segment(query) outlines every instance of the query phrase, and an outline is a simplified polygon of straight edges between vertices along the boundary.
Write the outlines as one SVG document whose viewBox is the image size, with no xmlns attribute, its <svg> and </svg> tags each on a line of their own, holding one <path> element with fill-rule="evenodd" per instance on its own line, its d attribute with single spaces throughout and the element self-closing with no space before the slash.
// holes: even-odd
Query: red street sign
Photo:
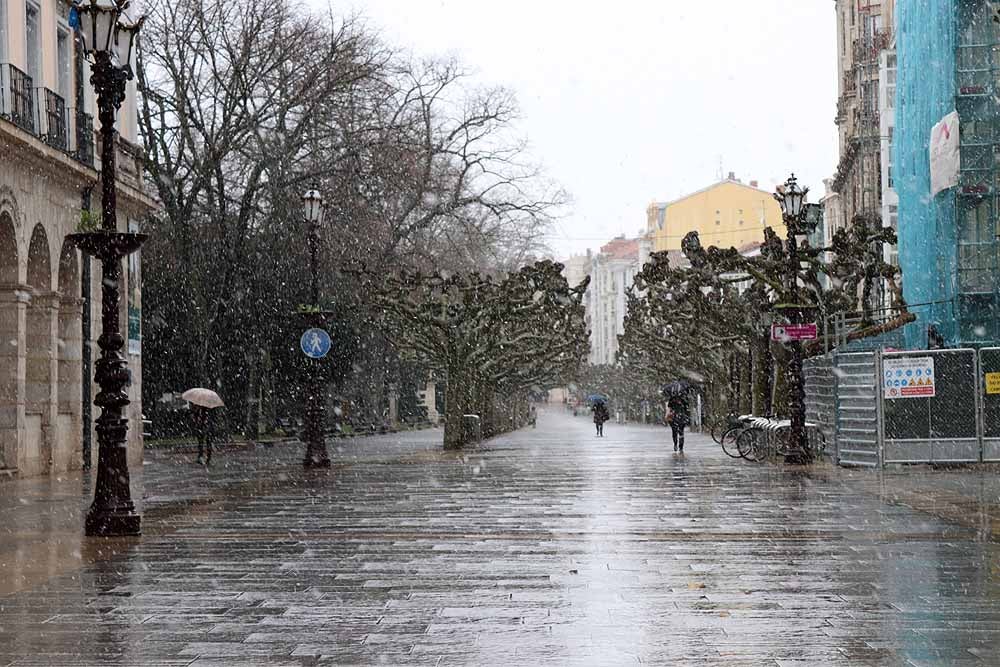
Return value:
<svg viewBox="0 0 1000 667">
<path fill-rule="evenodd" d="M 773 324 L 771 330 L 771 340 L 780 342 L 795 341 L 814 340 L 818 338 L 817 324 L 813 323 L 811 324 L 791 324 L 785 325 Z"/>
</svg>

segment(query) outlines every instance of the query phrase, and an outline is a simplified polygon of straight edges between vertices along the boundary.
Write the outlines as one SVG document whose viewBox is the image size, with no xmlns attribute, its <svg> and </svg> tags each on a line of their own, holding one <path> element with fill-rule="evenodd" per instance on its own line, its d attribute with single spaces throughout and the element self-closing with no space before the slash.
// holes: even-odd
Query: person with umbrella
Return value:
<svg viewBox="0 0 1000 667">
<path fill-rule="evenodd" d="M 667 419 L 670 424 L 674 451 L 683 453 L 684 443 L 684 430 L 690 423 L 690 412 L 686 392 L 687 388 L 675 382 L 668 385 L 669 394 Z"/>
<path fill-rule="evenodd" d="M 211 415 L 212 410 L 225 405 L 217 393 L 211 390 L 202 388 L 194 388 L 182 393 L 182 399 L 190 402 L 195 431 L 198 441 L 198 453 L 197 464 L 202 465 L 210 465 L 213 451 L 213 427 Z"/>
<path fill-rule="evenodd" d="M 594 423 L 595 423 L 597 435 L 599 437 L 603 437 L 603 427 L 605 422 L 609 420 L 610 416 L 605 400 L 595 400 L 592 407 Z"/>
</svg>

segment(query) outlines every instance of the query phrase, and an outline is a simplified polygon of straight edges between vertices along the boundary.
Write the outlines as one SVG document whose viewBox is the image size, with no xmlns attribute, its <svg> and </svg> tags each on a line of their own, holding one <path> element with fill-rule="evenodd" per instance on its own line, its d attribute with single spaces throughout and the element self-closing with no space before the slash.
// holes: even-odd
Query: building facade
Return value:
<svg viewBox="0 0 1000 667">
<path fill-rule="evenodd" d="M 998 77 L 1000 66 L 995 56 L 1000 48 L 1000 24 L 995 19 L 994 3 L 987 0 L 942 0 L 934 3 L 900 2 L 898 10 L 896 123 L 894 145 L 895 181 L 899 196 L 899 262 L 903 272 L 904 295 L 919 319 L 907 329 L 906 345 L 915 348 L 927 347 L 930 332 L 937 333 L 948 347 L 993 345 L 1000 341 L 1000 327 L 997 308 L 1000 303 L 1000 276 L 997 264 L 998 165 L 996 155 L 1000 154 L 1000 109 Z M 932 127 L 950 112 L 958 112 L 960 132 L 960 166 L 956 185 L 931 196 L 929 149 Z"/>
<path fill-rule="evenodd" d="M 624 323 L 627 307 L 626 290 L 632 286 L 635 276 L 649 258 L 651 243 L 647 238 L 627 239 L 620 237 L 606 244 L 592 258 L 590 269 L 591 280 L 585 301 L 588 320 L 591 332 L 591 348 L 590 363 L 595 365 L 614 364 L 618 349 L 618 336 L 624 333 Z"/>
<path fill-rule="evenodd" d="M 572 256 L 563 262 L 564 266 L 563 274 L 571 288 L 577 287 L 591 272 L 592 255 L 589 249 L 585 255 L 576 255 Z"/>
<path fill-rule="evenodd" d="M 881 218 L 883 226 L 890 227 L 898 233 L 898 214 L 899 198 L 895 188 L 893 146 L 895 131 L 895 104 L 897 73 L 897 56 L 894 47 L 882 52 L 880 56 L 879 84 L 880 132 L 880 146 Z M 898 254 L 896 246 L 886 246 L 883 250 L 885 262 L 898 266 Z"/>
<path fill-rule="evenodd" d="M 880 87 L 880 65 L 883 53 L 892 44 L 895 0 L 835 0 L 837 31 L 838 98 L 835 121 L 838 128 L 840 157 L 832 189 L 841 195 L 844 221 L 847 225 L 858 215 L 874 218 L 882 213 L 882 159 Z"/>
<path fill-rule="evenodd" d="M 89 68 L 68 24 L 69 4 L 61 0 L 0 0 L 0 331 L 0 469 L 27 477 L 82 467 L 85 440 L 94 439 L 90 459 L 96 462 L 97 444 L 86 415 L 100 412 L 84 397 L 91 371 L 85 368 L 90 349 L 97 351 L 96 339 L 100 332 L 100 266 L 92 266 L 65 238 L 80 226 L 83 208 L 99 211 L 99 156 L 94 93 L 89 83 Z M 141 164 L 137 141 L 134 84 L 130 84 L 118 121 L 121 138 L 118 153 L 118 220 L 121 231 L 133 230 L 154 204 L 141 190 Z M 141 301 L 138 256 L 129 258 L 123 274 L 121 317 L 131 374 L 129 452 L 130 463 L 141 461 L 141 336 L 139 332 Z"/>
<path fill-rule="evenodd" d="M 763 229 L 770 227 L 783 238 L 785 230 L 779 205 L 774 199 L 772 193 L 760 189 L 756 181 L 744 185 L 731 172 L 728 178 L 699 191 L 670 202 L 655 202 L 647 208 L 647 233 L 652 239 L 654 251 L 680 251 L 683 237 L 691 231 L 698 231 L 703 246 L 732 247 L 738 248 L 763 241 Z"/>
</svg>

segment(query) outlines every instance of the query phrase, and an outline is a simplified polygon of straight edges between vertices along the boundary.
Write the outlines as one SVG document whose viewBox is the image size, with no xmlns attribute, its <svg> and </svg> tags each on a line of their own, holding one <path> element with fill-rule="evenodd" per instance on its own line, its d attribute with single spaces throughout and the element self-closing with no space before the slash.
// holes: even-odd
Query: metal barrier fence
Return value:
<svg viewBox="0 0 1000 667">
<path fill-rule="evenodd" d="M 882 389 L 879 394 L 883 413 L 884 442 L 883 463 L 920 463 L 973 462 L 981 460 L 981 451 L 979 421 L 978 356 L 975 350 L 935 350 L 884 353 L 880 355 L 880 374 Z"/>
<path fill-rule="evenodd" d="M 962 463 L 1000 460 L 1000 348 L 927 351 L 834 353 L 810 360 L 806 367 L 807 413 L 809 420 L 833 430 L 825 433 L 836 463 L 841 465 L 874 467 L 887 464 L 926 463 Z M 827 416 L 832 404 L 832 419 Z"/>
<path fill-rule="evenodd" d="M 982 393 L 980 402 L 982 447 L 982 457 L 984 461 L 1000 461 L 1000 348 L 984 348 L 979 351 L 979 361 Z"/>
<path fill-rule="evenodd" d="M 806 360 L 803 366 L 806 394 L 806 420 L 814 424 L 823 434 L 828 445 L 827 452 L 831 455 L 835 455 L 834 443 L 835 439 L 836 393 L 836 376 L 832 371 L 832 354 L 827 354 Z"/>
<path fill-rule="evenodd" d="M 877 361 L 875 352 L 853 352 L 849 353 L 834 353 L 832 371 L 836 377 L 835 422 L 835 463 L 846 466 L 874 467 L 881 465 L 881 422 L 876 391 Z"/>
</svg>

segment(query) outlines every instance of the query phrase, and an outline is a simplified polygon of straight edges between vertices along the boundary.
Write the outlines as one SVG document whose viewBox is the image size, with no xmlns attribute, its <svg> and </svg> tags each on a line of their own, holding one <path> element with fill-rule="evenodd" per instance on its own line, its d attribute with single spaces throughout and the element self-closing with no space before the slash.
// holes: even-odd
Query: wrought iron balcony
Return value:
<svg viewBox="0 0 1000 667">
<path fill-rule="evenodd" d="M 53 91 L 43 87 L 34 88 L 34 104 L 37 115 L 35 126 L 41 139 L 51 146 L 65 152 L 69 150 L 66 107 L 64 99 Z"/>
<path fill-rule="evenodd" d="M 35 134 L 35 119 L 32 89 L 33 85 L 32 78 L 11 64 L 0 64 L 0 115 L 30 133 Z"/>
<path fill-rule="evenodd" d="M 75 130 L 76 146 L 74 157 L 80 162 L 90 167 L 94 167 L 95 163 L 95 155 L 94 128 L 93 117 L 88 113 L 77 111 L 76 116 L 76 126 Z"/>
</svg>

